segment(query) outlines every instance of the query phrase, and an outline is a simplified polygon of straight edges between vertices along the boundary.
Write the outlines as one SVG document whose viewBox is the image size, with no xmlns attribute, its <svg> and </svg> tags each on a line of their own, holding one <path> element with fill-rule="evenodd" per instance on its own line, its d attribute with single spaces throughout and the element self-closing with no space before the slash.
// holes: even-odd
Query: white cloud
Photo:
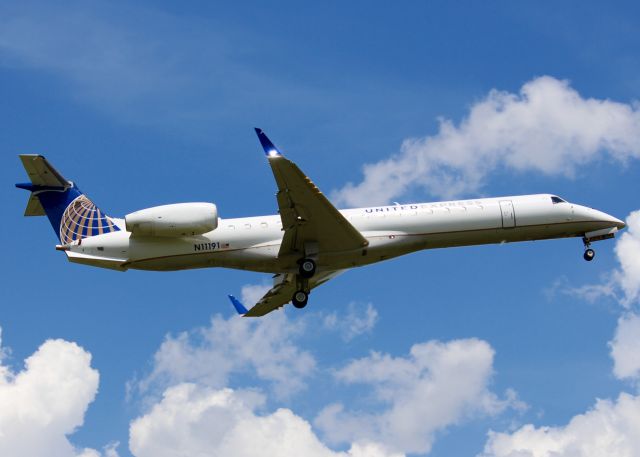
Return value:
<svg viewBox="0 0 640 457">
<path fill-rule="evenodd" d="M 640 380 L 640 315 L 629 313 L 619 318 L 614 338 L 610 343 L 611 355 L 614 361 L 614 375 L 619 379 L 627 379 Z"/>
<path fill-rule="evenodd" d="M 347 307 L 346 314 L 344 309 L 339 312 L 332 312 L 324 317 L 323 321 L 325 328 L 332 330 L 337 330 L 341 335 L 344 341 L 349 341 L 358 336 L 363 334 L 370 333 L 374 328 L 378 318 L 378 311 L 369 303 L 365 306 L 354 303 L 350 303 Z"/>
<path fill-rule="evenodd" d="M 590 411 L 573 417 L 566 426 L 556 427 L 544 426 L 537 428 L 530 423 L 511 433 L 490 432 L 482 457 L 553 457 L 560 456 L 583 457 L 598 457 L 603 456 L 630 457 L 640 455 L 640 396 L 621 393 L 616 401 L 598 400 Z M 614 365 L 613 373 L 616 378 L 624 380 L 640 381 L 640 316 L 632 310 L 640 295 L 640 211 L 634 211 L 627 218 L 628 230 L 617 240 L 615 251 L 620 265 L 604 284 L 584 286 L 576 289 L 570 289 L 570 293 L 581 296 L 592 301 L 605 296 L 614 298 L 627 308 L 627 312 L 619 318 L 614 338 L 609 344 Z"/>
<path fill-rule="evenodd" d="M 58 340 L 48 340 L 32 355 L 25 360 L 25 368 L 16 374 L 0 360 L 0 456 L 40 457 L 45 455 L 49 457 L 97 456 L 101 454 L 93 449 L 76 450 L 67 437 L 83 424 L 84 416 L 88 406 L 93 400 L 97 392 L 99 377 L 98 372 L 90 367 L 91 355 L 74 343 Z M 111 447 L 107 457 L 116 457 L 115 447 Z"/>
<path fill-rule="evenodd" d="M 605 277 L 601 284 L 588 284 L 577 287 L 569 286 L 565 280 L 557 281 L 548 291 L 552 294 L 559 290 L 565 294 L 579 297 L 593 303 L 603 298 L 613 299 L 629 310 L 633 307 L 634 303 L 638 303 L 640 298 L 640 209 L 630 213 L 626 219 L 627 228 L 618 238 L 615 245 L 615 252 L 619 267 Z"/>
<path fill-rule="evenodd" d="M 477 192 L 488 174 L 497 169 L 506 168 L 519 172 L 534 171 L 550 175 L 572 176 L 578 167 L 607 156 L 620 161 L 640 157 L 640 112 L 637 106 L 600 99 L 584 98 L 566 82 L 545 75 L 525 83 L 518 94 L 493 90 L 483 99 L 472 106 L 468 115 L 456 126 L 451 120 L 441 119 L 438 133 L 432 136 L 405 140 L 401 146 L 400 153 L 380 162 L 364 165 L 364 180 L 358 184 L 350 183 L 333 195 L 340 204 L 355 206 L 385 203 L 399 197 L 414 187 L 421 187 L 433 195 L 446 198 Z"/>
<path fill-rule="evenodd" d="M 603 298 L 603 297 L 613 299 L 617 301 L 620 300 L 615 282 L 611 280 L 609 280 L 601 284 L 587 284 L 577 287 L 568 286 L 564 280 L 565 285 L 558 282 L 548 291 L 552 294 L 559 290 L 565 295 L 574 296 L 585 300 L 590 303 L 594 303 Z"/>
<path fill-rule="evenodd" d="M 334 404 L 323 409 L 314 422 L 332 443 L 354 442 L 360 440 L 376 440 L 399 452 L 426 453 L 430 451 L 435 433 L 474 414 L 496 414 L 512 403 L 521 408 L 512 391 L 506 400 L 501 400 L 487 388 L 491 377 L 494 352 L 486 342 L 474 338 L 443 343 L 434 341 L 414 345 L 407 357 L 393 357 L 374 352 L 368 357 L 353 361 L 336 373 L 337 379 L 350 384 L 366 384 L 372 387 L 374 400 L 382 406 L 382 411 L 377 413 L 346 411 L 342 404 Z"/>
<path fill-rule="evenodd" d="M 262 380 L 269 381 L 278 397 L 285 397 L 305 388 L 305 380 L 315 369 L 316 361 L 309 352 L 299 349 L 295 341 L 304 331 L 304 324 L 302 320 L 293 321 L 288 319 L 285 312 L 275 312 L 258 319 L 252 319 L 235 316 L 225 319 L 220 316 L 214 316 L 209 327 L 197 329 L 174 336 L 167 336 L 154 357 L 153 371 L 144 379 L 138 383 L 139 390 L 144 393 L 154 386 L 163 388 L 169 385 L 184 382 L 195 382 L 217 388 L 227 386 L 229 377 L 233 374 L 250 372 Z M 245 288 L 242 295 L 248 295 L 251 291 Z"/>
<path fill-rule="evenodd" d="M 126 7 L 118 8 L 119 12 L 105 4 L 95 3 L 89 5 L 73 2 L 62 2 L 54 8 L 45 3 L 4 5 L 1 10 L 0 29 L 0 51 L 5 65 L 22 65 L 59 75 L 72 82 L 76 93 L 81 96 L 95 101 L 103 107 L 134 108 L 136 102 L 148 101 L 149 96 L 159 96 L 166 101 L 163 91 L 172 94 L 185 87 L 184 72 L 179 71 L 181 60 L 174 53 L 172 46 L 162 46 L 164 34 L 158 33 L 154 39 L 150 29 L 162 28 L 167 35 L 172 35 L 176 26 L 168 17 L 157 12 Z"/>
<path fill-rule="evenodd" d="M 245 306 L 250 307 L 257 303 L 272 286 L 265 284 L 247 284 L 242 287 L 241 292 L 241 296 L 242 302 Z"/>
<path fill-rule="evenodd" d="M 3 361 L 8 358 L 10 354 L 10 350 L 2 345 L 2 327 L 0 327 L 0 379 L 3 379 L 9 376 L 9 368 L 2 365 Z"/>
<path fill-rule="evenodd" d="M 335 452 L 325 446 L 314 433 L 309 423 L 288 409 L 282 408 L 268 414 L 259 414 L 255 411 L 263 407 L 265 398 L 254 392 L 241 392 L 228 389 L 218 390 L 186 383 L 165 390 L 162 400 L 153 407 L 149 413 L 133 421 L 130 427 L 130 450 L 137 457 L 160 457 L 199 456 L 252 457 L 257 456 L 354 457 L 380 457 L 393 455 L 378 444 L 371 442 L 355 444 L 346 452 Z"/>
<path fill-rule="evenodd" d="M 634 457 L 640 454 L 640 398 L 622 392 L 615 402 L 598 399 L 593 409 L 584 414 L 573 417 L 567 425 L 562 427 L 541 427 L 537 428 L 530 424 L 524 426 L 512 433 L 502 433 L 490 432 L 482 457 L 597 457 L 607 456 L 626 457 Z"/>
<path fill-rule="evenodd" d="M 210 123 L 222 114 L 231 115 L 238 99 L 247 95 L 239 90 L 268 80 L 263 73 L 258 79 L 255 73 L 234 59 L 231 50 L 249 52 L 242 40 L 254 32 L 250 30 L 238 31 L 228 24 L 166 13 L 159 9 L 130 4 L 117 6 L 106 2 L 80 2 L 72 0 L 50 4 L 46 2 L 0 2 L 0 66 L 11 68 L 23 67 L 51 76 L 51 80 L 74 99 L 113 116 L 119 121 L 147 125 L 171 126 L 192 131 Z"/>
<path fill-rule="evenodd" d="M 622 301 L 623 305 L 630 306 L 633 302 L 637 302 L 640 297 L 640 210 L 636 210 L 629 215 L 626 220 L 627 225 L 627 229 L 616 243 L 615 251 L 621 267 L 613 275 L 614 280 L 624 293 L 624 297 Z"/>
<path fill-rule="evenodd" d="M 88 2 L 63 0 L 55 3 L 38 1 L 0 2 L 0 66 L 11 69 L 26 68 L 48 76 L 55 86 L 71 97 L 123 122 L 176 129 L 207 139 L 211 134 L 211 124 L 223 117 L 227 119 L 236 116 L 245 121 L 247 111 L 260 110 L 267 105 L 266 113 L 285 106 L 290 111 L 295 108 L 291 101 L 298 101 L 299 108 L 306 111 L 309 103 L 319 105 L 326 102 L 326 94 L 320 93 L 306 82 L 292 83 L 291 78 L 283 78 L 281 73 L 274 73 L 256 63 L 251 57 L 257 50 L 278 46 L 277 40 L 235 22 L 225 21 L 214 15 L 207 17 L 174 14 L 159 7 L 133 3 L 123 4 L 101 1 Z"/>
</svg>

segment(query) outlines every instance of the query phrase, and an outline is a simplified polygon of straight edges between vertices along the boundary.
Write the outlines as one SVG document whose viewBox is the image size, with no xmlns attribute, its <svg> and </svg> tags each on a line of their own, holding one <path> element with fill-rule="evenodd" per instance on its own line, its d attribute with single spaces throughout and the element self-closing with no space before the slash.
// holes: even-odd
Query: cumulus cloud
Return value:
<svg viewBox="0 0 640 457">
<path fill-rule="evenodd" d="M 390 453 L 380 445 L 373 442 L 362 442 L 354 445 L 346 452 L 334 452 L 321 442 L 314 433 L 309 423 L 288 409 L 282 408 L 272 413 L 261 414 L 256 411 L 264 406 L 265 398 L 254 392 L 244 392 L 227 389 L 217 390 L 193 384 L 185 383 L 166 389 L 161 401 L 153 407 L 149 413 L 133 421 L 130 427 L 130 450 L 137 457 L 165 457 L 218 455 L 228 457 L 273 456 L 340 457 L 381 457 L 395 455 Z"/>
<path fill-rule="evenodd" d="M 640 210 L 636 210 L 629 215 L 626 220 L 627 225 L 627 229 L 622 235 L 616 244 L 615 250 L 617 258 L 620 264 L 620 268 L 614 273 L 613 278 L 616 284 L 622 289 L 624 296 L 622 300 L 623 305 L 629 306 L 640 298 Z"/>
<path fill-rule="evenodd" d="M 93 401 L 97 391 L 99 379 L 99 373 L 90 366 L 92 356 L 76 344 L 61 340 L 47 340 L 35 353 L 25 360 L 25 368 L 16 374 L 0 360 L 0 455 L 5 456 L 38 457 L 46 455 L 51 457 L 100 456 L 99 452 L 93 449 L 75 449 L 68 438 L 83 422 L 88 405 Z M 113 445 L 104 451 L 107 457 L 118 456 Z"/>
<path fill-rule="evenodd" d="M 292 394 L 304 388 L 306 379 L 315 369 L 316 364 L 315 359 L 309 352 L 299 349 L 295 341 L 303 332 L 306 324 L 301 320 L 293 321 L 288 319 L 285 312 L 275 312 L 258 319 L 250 319 L 234 316 L 228 319 L 217 316 L 212 317 L 210 326 L 180 333 L 176 336 L 167 336 L 154 357 L 154 365 L 151 373 L 137 384 L 139 391 L 143 393 L 155 386 L 161 388 L 183 382 L 195 382 L 215 388 L 227 387 L 230 375 L 238 373 L 251 373 L 261 380 L 269 382 L 277 396 L 281 398 Z M 251 291 L 242 290 L 246 299 Z"/>
<path fill-rule="evenodd" d="M 640 455 L 640 397 L 621 392 L 617 400 L 597 400 L 593 408 L 585 413 L 574 416 L 567 425 L 556 427 L 526 425 L 511 433 L 490 432 L 482 457 L 554 457 L 558 456 L 593 457 L 612 455 L 624 457 Z M 613 339 L 609 344 L 614 365 L 613 373 L 616 378 L 636 382 L 640 381 L 640 316 L 634 309 L 640 294 L 640 211 L 634 211 L 627 217 L 628 230 L 616 241 L 615 252 L 620 265 L 604 284 L 588 285 L 574 289 L 570 289 L 570 293 L 592 301 L 605 297 L 613 298 L 626 308 L 626 312 L 619 318 Z"/>
<path fill-rule="evenodd" d="M 490 432 L 482 457 L 554 457 L 558 456 L 589 457 L 613 456 L 620 457 L 633 457 L 640 454 L 640 398 L 622 392 L 616 401 L 598 400 L 593 408 L 585 414 L 575 416 L 565 427 L 543 427 L 537 428 L 530 424 L 524 426 L 512 433 L 502 433 Z"/>
<path fill-rule="evenodd" d="M 491 415 L 504 410 L 510 403 L 522 408 L 512 391 L 505 401 L 500 399 L 487 388 L 491 378 L 494 351 L 486 342 L 474 338 L 445 343 L 434 341 L 414 345 L 407 357 L 393 357 L 385 354 L 373 353 L 368 357 L 356 360 L 336 372 L 337 379 L 348 384 L 364 384 L 372 387 L 374 400 L 383 407 L 381 412 L 375 413 L 348 411 L 339 403 L 328 406 L 315 418 L 315 423 L 331 443 L 353 442 L 360 440 L 378 440 L 395 451 L 413 453 L 426 453 L 430 451 L 435 433 L 474 414 Z"/>
<path fill-rule="evenodd" d="M 2 363 L 10 354 L 10 352 L 9 348 L 3 346 L 2 343 L 2 327 L 0 327 L 0 378 L 1 378 L 8 375 L 5 374 L 8 373 L 8 367 L 3 366 Z"/>
<path fill-rule="evenodd" d="M 264 284 L 250 284 L 244 285 L 241 289 L 241 298 L 243 303 L 249 307 L 258 302 L 266 293 L 272 286 L 262 283 Z"/>
<path fill-rule="evenodd" d="M 350 183 L 332 195 L 339 203 L 349 206 L 358 206 L 387 203 L 416 187 L 422 188 L 434 196 L 449 198 L 476 192 L 481 188 L 487 175 L 497 169 L 504 168 L 519 172 L 534 171 L 549 175 L 572 176 L 578 167 L 607 156 L 621 162 L 640 157 L 640 113 L 638 106 L 601 99 L 584 98 L 565 81 L 544 75 L 525 83 L 517 94 L 495 90 L 471 107 L 468 115 L 457 125 L 447 119 L 440 119 L 439 132 L 431 136 L 404 140 L 399 153 L 385 160 L 364 166 L 364 179 L 358 184 Z"/>
<path fill-rule="evenodd" d="M 550 289 L 550 293 L 554 293 L 558 290 L 565 294 L 582 298 L 590 302 L 595 302 L 603 298 L 615 300 L 627 310 L 631 310 L 634 304 L 638 304 L 640 297 L 640 209 L 629 214 L 626 219 L 627 228 L 617 239 L 614 249 L 619 266 L 599 284 L 587 284 L 576 287 L 568 286 L 566 280 L 557 281 Z"/>
<path fill-rule="evenodd" d="M 338 331 L 344 341 L 350 341 L 357 336 L 371 332 L 375 326 L 378 318 L 378 313 L 371 303 L 366 304 L 366 306 L 355 303 L 350 303 L 347 307 L 346 314 L 344 309 L 339 312 L 333 312 L 327 315 L 323 319 L 323 323 L 325 328 Z"/>
<path fill-rule="evenodd" d="M 610 343 L 611 353 L 614 363 L 614 375 L 619 379 L 623 379 L 640 380 L 640 314 L 629 313 L 619 318 L 614 338 Z"/>
</svg>

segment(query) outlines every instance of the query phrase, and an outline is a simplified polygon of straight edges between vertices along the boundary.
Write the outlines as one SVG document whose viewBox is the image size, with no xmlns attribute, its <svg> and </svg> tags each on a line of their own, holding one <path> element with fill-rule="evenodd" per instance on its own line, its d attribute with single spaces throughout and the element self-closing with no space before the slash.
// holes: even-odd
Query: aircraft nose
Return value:
<svg viewBox="0 0 640 457">
<path fill-rule="evenodd" d="M 618 228 L 619 230 L 625 228 L 626 226 L 625 222 L 613 216 L 598 210 L 592 210 L 595 214 L 597 219 L 600 221 L 607 222 Z"/>
<path fill-rule="evenodd" d="M 623 229 L 626 227 L 626 223 L 623 221 L 619 219 L 612 216 L 611 217 L 614 223 L 619 230 Z"/>
</svg>

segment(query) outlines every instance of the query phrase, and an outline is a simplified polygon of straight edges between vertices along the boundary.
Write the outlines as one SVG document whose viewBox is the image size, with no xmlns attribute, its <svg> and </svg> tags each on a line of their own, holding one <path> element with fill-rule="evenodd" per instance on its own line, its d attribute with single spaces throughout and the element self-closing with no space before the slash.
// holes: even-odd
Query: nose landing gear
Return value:
<svg viewBox="0 0 640 457">
<path fill-rule="evenodd" d="M 584 260 L 587 261 L 591 261 L 594 259 L 595 255 L 595 251 L 590 247 L 590 243 L 588 239 L 587 238 L 583 238 L 584 248 L 585 246 L 585 251 L 583 255 Z"/>
</svg>

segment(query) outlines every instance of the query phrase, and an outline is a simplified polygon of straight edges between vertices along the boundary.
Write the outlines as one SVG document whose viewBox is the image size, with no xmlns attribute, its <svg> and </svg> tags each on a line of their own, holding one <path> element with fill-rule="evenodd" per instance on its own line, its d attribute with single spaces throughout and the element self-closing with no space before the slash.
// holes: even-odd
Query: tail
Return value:
<svg viewBox="0 0 640 457">
<path fill-rule="evenodd" d="M 74 183 L 67 180 L 41 155 L 19 155 L 22 163 L 31 181 L 30 183 L 20 183 L 15 186 L 31 192 L 24 216 L 47 216 L 60 241 L 64 245 L 88 237 L 120 230 L 113 220 L 97 208 L 94 203 L 85 196 Z"/>
</svg>

